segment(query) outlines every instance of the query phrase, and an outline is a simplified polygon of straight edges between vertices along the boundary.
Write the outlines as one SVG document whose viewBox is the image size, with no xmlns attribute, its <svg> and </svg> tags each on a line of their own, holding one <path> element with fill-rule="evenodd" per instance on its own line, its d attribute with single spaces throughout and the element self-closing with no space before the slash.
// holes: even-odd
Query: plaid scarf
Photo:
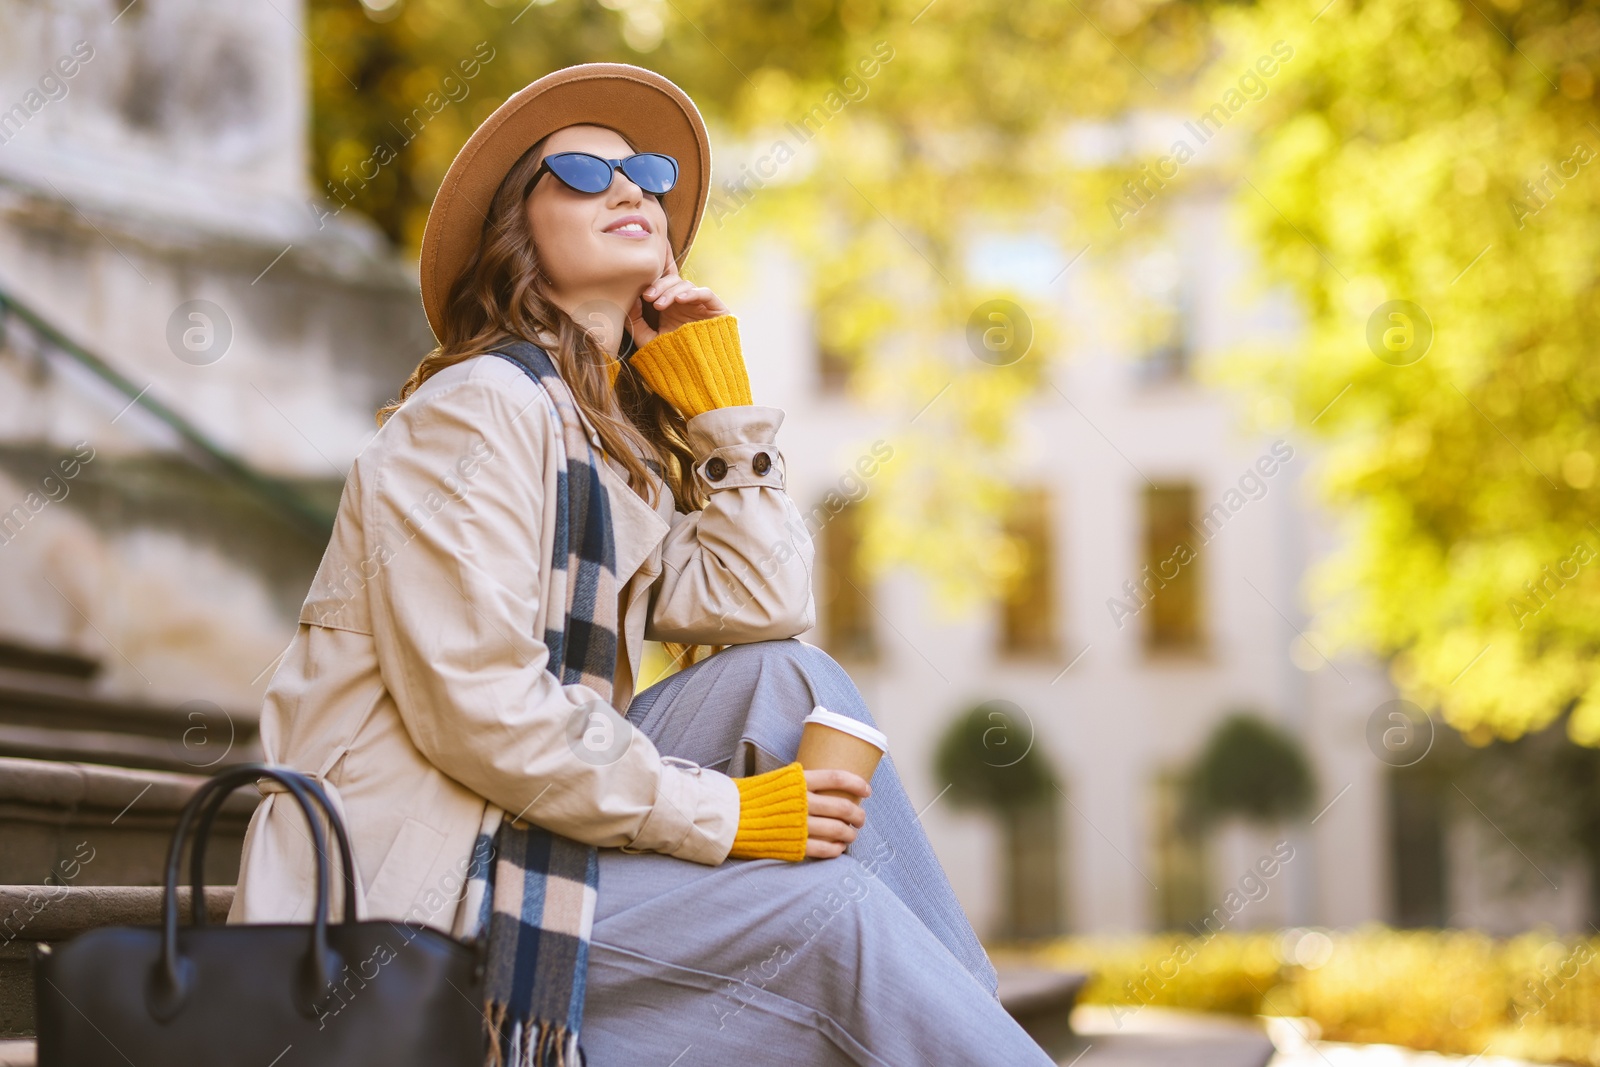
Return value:
<svg viewBox="0 0 1600 1067">
<path fill-rule="evenodd" d="M 578 1039 L 583 1010 L 590 935 L 598 889 L 597 849 L 513 817 L 490 804 L 475 848 L 466 904 L 479 916 L 477 937 L 486 937 L 485 1010 L 488 1067 L 582 1067 L 585 1058 Z M 518 365 L 536 384 L 562 431 L 556 438 L 558 489 L 548 504 L 557 510 L 551 556 L 550 604 L 565 604 L 564 613 L 552 612 L 543 639 L 549 650 L 548 669 L 564 684 L 584 684 L 611 701 L 618 650 L 618 585 L 612 516 L 598 466 L 603 461 L 593 448 L 571 392 L 544 350 L 522 340 L 494 353 Z M 496 860 L 489 864 L 491 839 Z"/>
</svg>

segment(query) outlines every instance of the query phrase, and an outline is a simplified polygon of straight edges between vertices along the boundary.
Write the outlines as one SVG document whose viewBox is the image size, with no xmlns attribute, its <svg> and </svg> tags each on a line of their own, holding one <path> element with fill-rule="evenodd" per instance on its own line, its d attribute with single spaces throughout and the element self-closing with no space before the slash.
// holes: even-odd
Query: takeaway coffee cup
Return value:
<svg viewBox="0 0 1600 1067">
<path fill-rule="evenodd" d="M 871 726 L 818 705 L 804 720 L 797 758 L 804 769 L 844 769 L 858 774 L 869 782 L 878 763 L 887 750 L 887 736 Z M 841 790 L 820 790 L 821 794 L 844 797 L 860 803 L 861 798 Z"/>
</svg>

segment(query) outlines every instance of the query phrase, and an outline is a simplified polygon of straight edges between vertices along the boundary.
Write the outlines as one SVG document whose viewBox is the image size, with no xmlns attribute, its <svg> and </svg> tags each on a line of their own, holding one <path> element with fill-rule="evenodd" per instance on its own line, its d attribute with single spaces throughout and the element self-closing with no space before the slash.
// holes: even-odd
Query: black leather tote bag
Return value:
<svg viewBox="0 0 1600 1067">
<path fill-rule="evenodd" d="M 248 1064 L 302 1067 L 377 1065 L 388 1067 L 478 1067 L 486 1054 L 482 1014 L 483 939 L 471 945 L 418 922 L 356 919 L 353 860 L 345 827 L 318 782 L 295 771 L 248 763 L 223 771 L 200 787 L 181 812 L 166 862 L 162 926 L 97 928 L 34 952 L 38 1067 L 125 1067 L 129 1064 L 195 1067 Z M 317 857 L 315 913 L 312 924 L 204 924 L 204 906 L 193 908 L 193 925 L 179 927 L 177 884 L 183 841 L 198 818 L 191 858 L 193 901 L 203 901 L 203 853 L 211 824 L 227 795 L 263 776 L 283 782 L 306 816 Z M 329 854 L 317 807 L 325 814 L 338 841 L 344 881 L 344 923 L 328 924 Z"/>
</svg>

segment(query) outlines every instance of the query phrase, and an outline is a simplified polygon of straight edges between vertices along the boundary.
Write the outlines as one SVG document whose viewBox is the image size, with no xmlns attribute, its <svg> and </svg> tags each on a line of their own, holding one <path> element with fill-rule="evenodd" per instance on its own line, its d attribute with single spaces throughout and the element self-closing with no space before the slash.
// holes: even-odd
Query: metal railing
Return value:
<svg viewBox="0 0 1600 1067">
<path fill-rule="evenodd" d="M 0 340 L 8 316 L 16 316 L 44 341 L 108 384 L 170 428 L 203 456 L 216 473 L 237 485 L 289 519 L 313 540 L 325 541 L 332 529 L 335 512 L 310 499 L 294 485 L 263 473 L 223 448 L 185 417 L 152 396 L 100 356 L 84 347 L 5 290 L 0 288 Z"/>
</svg>

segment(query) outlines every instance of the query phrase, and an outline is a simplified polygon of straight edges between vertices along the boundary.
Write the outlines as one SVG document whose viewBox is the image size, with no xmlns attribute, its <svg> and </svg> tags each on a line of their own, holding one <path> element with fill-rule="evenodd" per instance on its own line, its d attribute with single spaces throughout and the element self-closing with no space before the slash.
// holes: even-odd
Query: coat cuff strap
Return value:
<svg viewBox="0 0 1600 1067">
<path fill-rule="evenodd" d="M 786 465 L 783 455 L 775 446 L 769 444 L 737 443 L 716 448 L 694 468 L 706 489 L 711 492 L 750 486 L 762 486 L 783 490 L 786 484 Z"/>
<path fill-rule="evenodd" d="M 651 851 L 709 865 L 719 864 L 724 859 L 735 832 L 738 815 L 738 793 L 733 781 L 723 774 L 692 765 L 686 770 L 670 757 L 664 757 L 655 804 L 633 840 L 623 851 Z"/>
</svg>

